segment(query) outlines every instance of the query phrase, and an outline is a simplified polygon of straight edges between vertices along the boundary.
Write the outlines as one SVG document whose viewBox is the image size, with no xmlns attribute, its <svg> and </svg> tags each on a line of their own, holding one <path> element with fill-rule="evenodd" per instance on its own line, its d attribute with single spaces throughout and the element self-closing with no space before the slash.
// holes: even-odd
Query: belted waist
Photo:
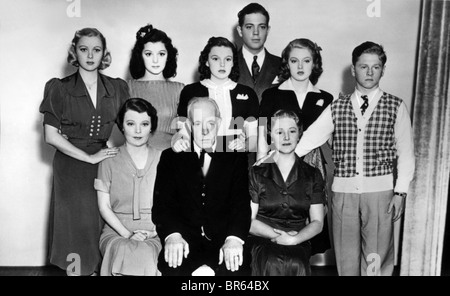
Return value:
<svg viewBox="0 0 450 296">
<path fill-rule="evenodd" d="M 68 141 L 75 145 L 85 146 L 89 146 L 93 145 L 97 146 L 106 147 L 106 142 L 107 144 L 108 139 L 91 139 L 73 138 L 69 138 Z"/>
</svg>

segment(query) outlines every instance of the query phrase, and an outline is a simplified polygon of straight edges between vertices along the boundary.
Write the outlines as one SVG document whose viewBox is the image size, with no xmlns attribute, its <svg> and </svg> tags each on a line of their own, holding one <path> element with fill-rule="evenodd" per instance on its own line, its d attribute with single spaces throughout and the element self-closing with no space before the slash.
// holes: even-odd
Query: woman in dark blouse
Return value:
<svg viewBox="0 0 450 296">
<path fill-rule="evenodd" d="M 66 270 L 68 275 L 89 275 L 97 273 L 101 257 L 99 249 L 99 238 L 103 223 L 99 213 L 94 182 L 97 175 L 98 163 L 107 158 L 114 157 L 118 152 L 117 148 L 107 146 L 117 114 L 122 104 L 129 98 L 127 85 L 125 81 L 100 74 L 99 70 L 107 68 L 111 61 L 104 36 L 95 28 L 85 28 L 76 32 L 69 50 L 68 62 L 77 67 L 77 72 L 63 79 L 53 78 L 45 85 L 44 98 L 39 109 L 44 115 L 44 131 L 45 141 L 56 149 L 53 164 L 53 183 L 50 212 L 49 255 L 50 263 Z M 79 258 L 77 264 L 72 264 L 74 258 Z"/>
<path fill-rule="evenodd" d="M 332 95 L 325 91 L 319 89 L 315 86 L 323 71 L 321 53 L 320 55 L 321 48 L 310 40 L 306 39 L 295 39 L 289 43 L 282 53 L 282 61 L 279 79 L 282 83 L 275 87 L 267 89 L 263 94 L 259 112 L 260 120 L 267 118 L 268 121 L 276 111 L 281 109 L 294 111 L 298 115 L 302 122 L 304 131 L 317 119 L 325 108 L 331 103 L 333 99 Z M 264 141 L 265 137 L 260 137 L 262 141 L 258 141 L 258 159 L 266 155 L 269 149 L 267 144 L 271 141 Z M 267 135 L 264 130 L 263 135 Z"/>
<path fill-rule="evenodd" d="M 270 132 L 275 151 L 265 162 L 251 168 L 249 175 L 249 189 L 251 196 L 252 220 L 249 239 L 247 244 L 252 258 L 251 266 L 252 275 L 259 276 L 299 276 L 311 274 L 309 262 L 311 254 L 311 245 L 309 240 L 321 232 L 323 227 L 325 195 L 324 190 L 324 183 L 320 171 L 307 164 L 296 155 L 294 151 L 302 133 L 302 124 L 295 112 L 280 110 L 273 115 Z"/>
</svg>

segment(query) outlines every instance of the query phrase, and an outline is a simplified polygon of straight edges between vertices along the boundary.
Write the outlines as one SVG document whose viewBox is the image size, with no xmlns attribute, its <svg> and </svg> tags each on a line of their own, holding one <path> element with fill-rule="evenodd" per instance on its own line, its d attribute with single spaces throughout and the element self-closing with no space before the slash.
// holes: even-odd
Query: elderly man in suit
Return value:
<svg viewBox="0 0 450 296">
<path fill-rule="evenodd" d="M 250 209 L 250 198 L 248 187 L 247 154 L 238 152 L 214 152 L 216 143 L 217 130 L 221 120 L 219 110 L 215 101 L 209 98 L 193 98 L 188 104 L 188 120 L 193 134 L 191 149 L 178 153 L 169 148 L 163 152 L 158 166 L 154 194 L 153 216 L 158 234 L 164 245 L 159 257 L 158 267 L 163 275 L 190 275 L 200 267 L 208 266 L 217 275 L 238 274 L 243 271 L 242 264 L 244 263 L 243 246 L 249 231 L 251 218 Z"/>
<path fill-rule="evenodd" d="M 270 28 L 269 23 L 269 14 L 264 7 L 257 3 L 250 3 L 241 10 L 238 14 L 238 19 L 239 23 L 237 29 L 239 35 L 243 41 L 243 45 L 238 54 L 238 58 L 240 73 L 238 82 L 253 88 L 257 94 L 260 103 L 263 91 L 273 85 L 278 83 L 277 76 L 279 72 L 281 61 L 280 57 L 270 54 L 264 47 Z"/>
</svg>

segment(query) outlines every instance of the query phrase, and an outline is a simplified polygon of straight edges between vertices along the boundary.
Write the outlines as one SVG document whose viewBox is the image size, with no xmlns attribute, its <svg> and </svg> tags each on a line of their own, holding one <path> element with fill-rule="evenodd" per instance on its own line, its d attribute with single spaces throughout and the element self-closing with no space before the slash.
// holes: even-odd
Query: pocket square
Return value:
<svg viewBox="0 0 450 296">
<path fill-rule="evenodd" d="M 321 106 L 323 106 L 324 102 L 324 101 L 325 100 L 321 99 L 317 101 L 316 105 Z"/>
<path fill-rule="evenodd" d="M 279 78 L 277 75 L 272 82 L 271 84 L 274 85 L 275 84 L 279 84 L 280 82 Z"/>
<path fill-rule="evenodd" d="M 236 98 L 236 99 L 241 100 L 248 100 L 248 95 L 246 94 L 238 94 Z"/>
</svg>

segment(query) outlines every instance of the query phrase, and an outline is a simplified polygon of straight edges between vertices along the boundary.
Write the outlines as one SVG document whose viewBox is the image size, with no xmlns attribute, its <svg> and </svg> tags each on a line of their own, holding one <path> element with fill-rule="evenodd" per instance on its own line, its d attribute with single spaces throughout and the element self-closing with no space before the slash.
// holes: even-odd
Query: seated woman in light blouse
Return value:
<svg viewBox="0 0 450 296">
<path fill-rule="evenodd" d="M 98 203 L 101 216 L 106 222 L 100 238 L 100 250 L 103 256 L 100 275 L 105 276 L 120 275 L 151 276 L 159 275 L 157 268 L 157 258 L 162 247 L 152 219 L 153 192 L 156 175 L 156 168 L 162 152 L 148 145 L 148 139 L 151 133 L 156 130 L 158 120 L 155 108 L 146 100 L 139 98 L 132 98 L 125 102 L 118 114 L 117 123 L 126 140 L 125 144 L 121 146 L 116 157 L 105 160 L 100 164 L 95 185 L 98 195 Z"/>
<path fill-rule="evenodd" d="M 325 195 L 324 190 L 324 182 L 319 170 L 307 164 L 295 154 L 295 148 L 302 135 L 302 123 L 294 111 L 278 110 L 272 117 L 270 129 L 270 135 L 275 151 L 271 156 L 272 160 L 252 167 L 249 173 L 249 189 L 251 196 L 252 219 L 249 238 L 247 242 L 247 248 L 251 252 L 252 260 L 251 265 L 252 275 L 259 276 L 302 276 L 311 274 L 309 260 L 311 256 L 311 245 L 309 240 L 321 232 L 323 227 Z"/>
</svg>

